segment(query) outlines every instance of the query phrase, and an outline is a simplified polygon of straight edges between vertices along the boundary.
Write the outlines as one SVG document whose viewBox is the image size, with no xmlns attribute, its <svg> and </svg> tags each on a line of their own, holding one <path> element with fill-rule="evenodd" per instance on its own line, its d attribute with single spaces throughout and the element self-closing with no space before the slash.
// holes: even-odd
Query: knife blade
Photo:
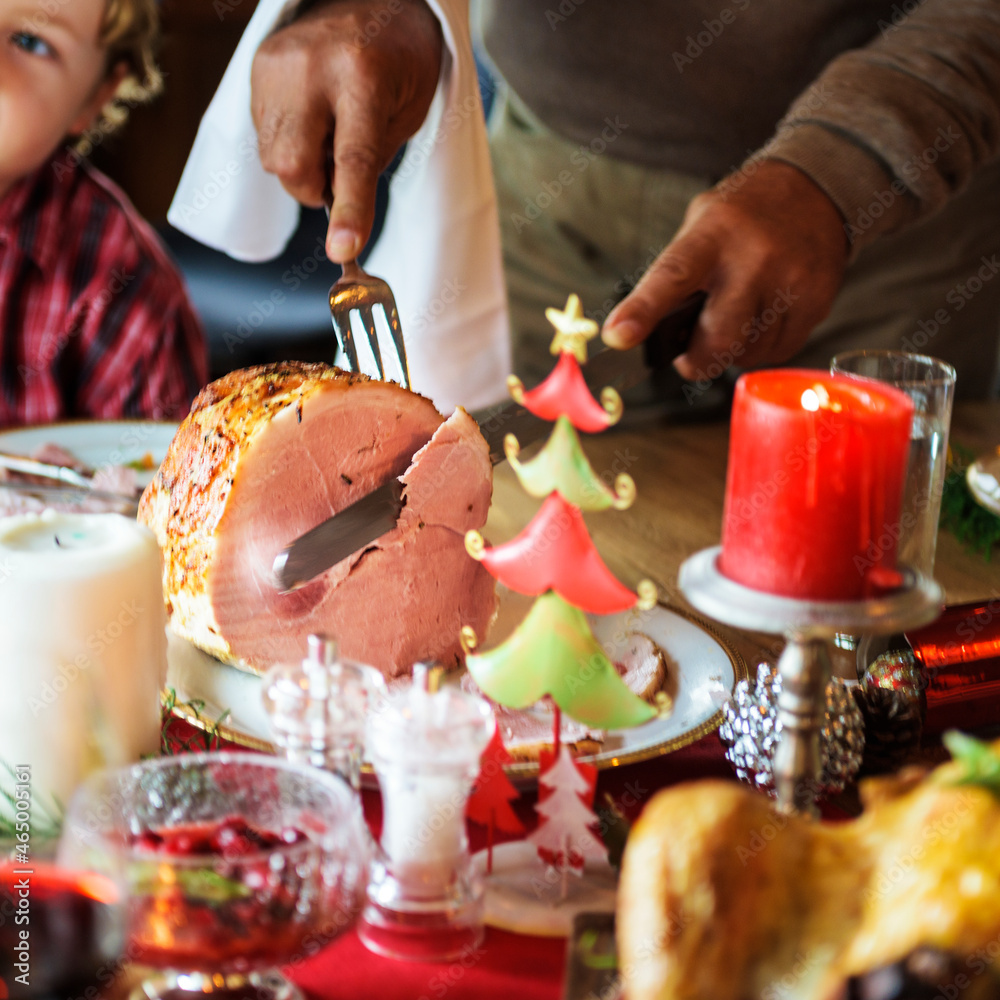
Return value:
<svg viewBox="0 0 1000 1000">
<path fill-rule="evenodd" d="M 299 588 L 321 573 L 370 544 L 394 526 L 404 505 L 403 485 L 398 478 L 393 478 L 294 540 L 275 557 L 272 568 L 277 588 L 286 593 Z M 696 322 L 706 299 L 705 292 L 696 292 L 662 318 L 642 345 L 644 365 L 637 365 L 634 353 L 639 347 L 624 351 L 605 347 L 581 367 L 589 388 L 598 392 L 607 385 L 622 392 L 639 383 L 650 370 L 662 369 L 686 349 Z M 522 447 L 542 438 L 551 429 L 551 423 L 535 416 L 523 406 L 509 402 L 474 415 L 489 448 L 491 462 L 495 465 L 504 460 L 503 441 L 508 434 L 514 434 Z"/>
</svg>

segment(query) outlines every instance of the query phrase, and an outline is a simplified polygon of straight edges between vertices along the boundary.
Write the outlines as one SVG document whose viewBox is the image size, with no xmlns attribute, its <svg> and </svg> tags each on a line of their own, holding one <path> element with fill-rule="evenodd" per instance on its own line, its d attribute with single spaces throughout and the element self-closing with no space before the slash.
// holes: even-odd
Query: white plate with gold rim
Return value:
<svg viewBox="0 0 1000 1000">
<path fill-rule="evenodd" d="M 125 421 L 73 421 L 0 431 L 0 451 L 15 454 L 30 455 L 44 444 L 56 444 L 70 452 L 85 464 L 95 469 L 103 466 L 141 463 L 148 458 L 150 469 L 137 472 L 138 484 L 144 487 L 152 478 L 159 464 L 165 455 L 178 427 L 177 423 L 139 420 Z"/>
<path fill-rule="evenodd" d="M 630 632 L 646 633 L 664 652 L 672 675 L 667 683 L 675 701 L 672 714 L 632 729 L 607 732 L 598 752 L 582 758 L 604 769 L 644 760 L 677 750 L 719 727 L 722 709 L 737 681 L 748 676 L 743 656 L 704 620 L 680 610 L 660 604 L 649 611 L 634 611 L 590 620 L 595 633 L 612 659 L 623 649 Z M 220 736 L 240 745 L 273 752 L 260 695 L 260 678 L 216 660 L 171 634 L 168 650 L 168 686 L 176 693 L 177 714 L 201 728 L 212 727 L 225 715 L 217 730 Z M 537 774 L 537 762 L 517 761 L 506 769 L 515 777 L 531 777 Z M 197 716 L 190 706 L 192 702 L 199 706 Z"/>
</svg>

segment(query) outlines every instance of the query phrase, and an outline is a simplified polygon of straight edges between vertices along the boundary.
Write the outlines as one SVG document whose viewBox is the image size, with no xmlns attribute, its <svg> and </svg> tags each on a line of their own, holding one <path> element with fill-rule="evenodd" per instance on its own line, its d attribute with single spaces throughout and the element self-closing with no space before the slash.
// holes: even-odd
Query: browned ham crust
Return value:
<svg viewBox="0 0 1000 1000">
<path fill-rule="evenodd" d="M 464 531 L 484 524 L 493 486 L 486 444 L 472 418 L 459 409 L 445 422 L 429 400 L 391 383 L 378 382 L 325 365 L 291 362 L 233 372 L 202 390 L 182 424 L 159 471 L 142 498 L 138 519 L 153 528 L 164 552 L 164 588 L 174 630 L 217 657 L 263 670 L 275 662 L 301 659 L 308 632 L 325 632 L 338 638 L 344 655 L 374 664 L 390 677 L 404 672 L 419 658 L 452 664 L 458 660 L 460 625 L 473 623 L 485 629 L 495 609 L 494 581 L 464 552 Z M 296 537 L 396 475 L 404 477 L 406 506 L 394 530 L 294 593 L 282 596 L 272 585 L 270 567 L 277 552 Z"/>
</svg>

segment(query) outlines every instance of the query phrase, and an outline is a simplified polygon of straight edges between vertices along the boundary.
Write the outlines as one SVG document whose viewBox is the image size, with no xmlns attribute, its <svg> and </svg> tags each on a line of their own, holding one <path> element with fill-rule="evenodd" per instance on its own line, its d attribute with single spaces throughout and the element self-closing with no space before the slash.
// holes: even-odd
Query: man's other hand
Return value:
<svg viewBox="0 0 1000 1000">
<path fill-rule="evenodd" d="M 799 169 L 779 161 L 762 160 L 751 173 L 735 173 L 691 202 L 680 230 L 627 297 L 611 313 L 604 324 L 603 338 L 610 346 L 627 348 L 644 339 L 659 319 L 696 289 L 709 293 L 688 350 L 673 362 L 679 373 L 690 381 L 716 377 L 729 365 L 750 366 L 787 361 L 801 349 L 813 327 L 826 316 L 841 285 L 848 257 L 848 244 L 841 214 L 826 194 Z"/>
</svg>

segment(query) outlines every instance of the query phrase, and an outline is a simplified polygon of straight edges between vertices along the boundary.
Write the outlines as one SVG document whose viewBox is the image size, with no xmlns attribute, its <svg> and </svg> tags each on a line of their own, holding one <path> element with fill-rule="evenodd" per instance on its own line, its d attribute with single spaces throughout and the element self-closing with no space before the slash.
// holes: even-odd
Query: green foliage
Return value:
<svg viewBox="0 0 1000 1000">
<path fill-rule="evenodd" d="M 62 806 L 54 797 L 48 805 L 39 790 L 33 788 L 31 798 L 30 823 L 31 840 L 39 842 L 59 838 L 65 813 Z M 17 810 L 15 795 L 16 774 L 13 765 L 0 758 L 0 840 L 14 840 L 16 835 L 15 817 Z"/>
<path fill-rule="evenodd" d="M 994 547 L 1000 545 L 1000 518 L 977 503 L 969 490 L 966 480 L 966 470 L 975 457 L 972 452 L 958 445 L 949 446 L 948 466 L 942 499 L 940 526 L 955 535 L 967 548 L 980 554 L 989 561 Z"/>
<path fill-rule="evenodd" d="M 949 783 L 957 785 L 974 785 L 984 788 L 1000 798 L 1000 754 L 992 745 L 957 731 L 950 731 L 943 735 L 942 740 L 959 767 L 959 772 L 957 776 L 949 778 Z"/>
<path fill-rule="evenodd" d="M 617 957 L 613 952 L 601 951 L 600 946 L 601 935 L 597 930 L 587 929 L 581 933 L 576 946 L 581 955 L 582 962 L 589 969 L 602 970 L 617 970 Z"/>
<path fill-rule="evenodd" d="M 172 896 L 180 889 L 187 900 L 218 904 L 241 898 L 247 898 L 252 895 L 252 889 L 244 883 L 224 877 L 210 868 L 189 868 L 151 861 L 137 863 L 129 871 L 129 882 L 133 895 Z M 164 868 L 169 872 L 169 879 L 163 878 Z"/>
</svg>

